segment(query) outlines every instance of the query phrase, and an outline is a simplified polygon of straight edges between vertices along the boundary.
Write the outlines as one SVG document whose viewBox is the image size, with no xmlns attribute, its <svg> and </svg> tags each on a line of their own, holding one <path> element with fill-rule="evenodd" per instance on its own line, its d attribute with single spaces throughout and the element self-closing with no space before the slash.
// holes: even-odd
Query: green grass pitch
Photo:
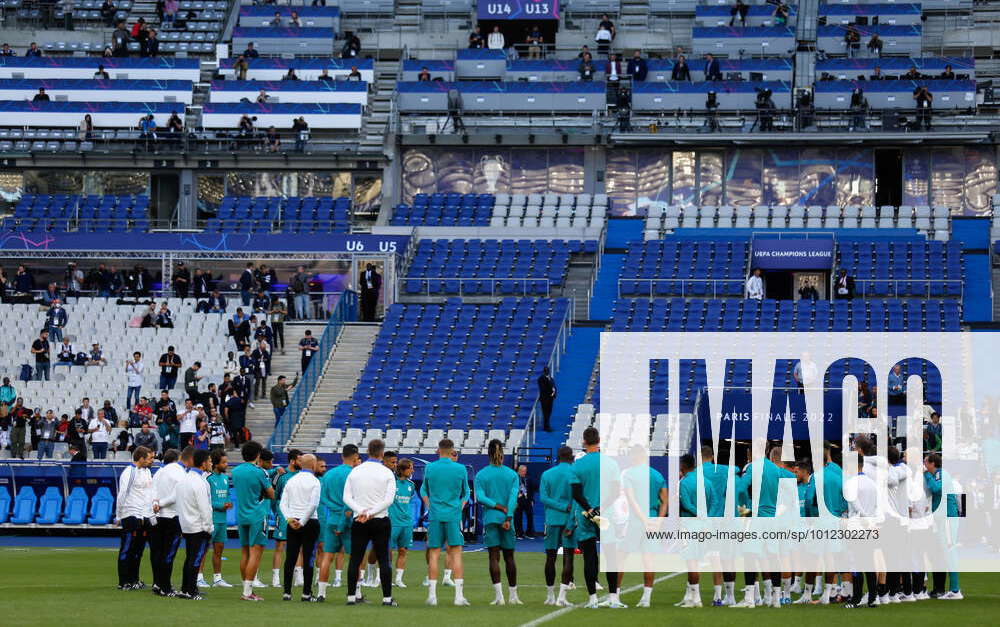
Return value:
<svg viewBox="0 0 1000 627">
<path fill-rule="evenodd" d="M 344 588 L 331 588 L 326 604 L 304 604 L 298 601 L 281 602 L 279 589 L 268 588 L 258 592 L 266 601 L 259 603 L 241 602 L 239 588 L 206 590 L 207 600 L 197 602 L 154 597 L 149 591 L 116 591 L 115 550 L 91 548 L 56 549 L 0 547 L 0 624 L 10 627 L 24 625 L 59 625 L 76 627 L 116 623 L 148 626 L 196 624 L 217 626 L 240 625 L 342 624 L 416 627 L 449 625 L 515 627 L 538 621 L 551 626 L 581 625 L 581 621 L 596 621 L 601 625 L 620 620 L 629 625 L 719 625 L 729 621 L 752 622 L 770 627 L 825 623 L 857 626 L 895 624 L 980 625 L 995 624 L 1000 610 L 1000 574 L 963 574 L 964 601 L 928 601 L 871 609 L 846 610 L 838 606 L 789 606 L 779 609 L 740 610 L 725 608 L 680 609 L 672 607 L 683 595 L 684 577 L 662 574 L 654 592 L 652 609 L 633 608 L 640 595 L 641 575 L 628 573 L 625 578 L 627 610 L 563 610 L 543 605 L 545 594 L 541 553 L 518 553 L 519 591 L 525 606 L 490 607 L 492 596 L 484 551 L 466 553 L 466 594 L 473 607 L 452 607 L 453 589 L 439 587 L 439 607 L 425 606 L 426 589 L 420 585 L 425 573 L 423 552 L 413 552 L 405 575 L 407 589 L 393 589 L 400 608 L 383 608 L 377 603 L 356 607 L 344 606 Z M 238 550 L 228 548 L 222 570 L 229 583 L 238 583 Z M 711 603 L 710 576 L 703 577 L 702 600 Z M 271 551 L 266 552 L 262 580 L 270 582 Z M 175 561 L 174 580 L 179 587 L 183 551 Z M 143 579 L 149 584 L 152 579 L 146 554 L 142 564 Z M 584 590 L 571 591 L 570 600 L 579 604 L 585 600 Z M 582 562 L 577 561 L 578 585 L 582 583 Z M 378 591 L 366 589 L 374 602 Z"/>
</svg>

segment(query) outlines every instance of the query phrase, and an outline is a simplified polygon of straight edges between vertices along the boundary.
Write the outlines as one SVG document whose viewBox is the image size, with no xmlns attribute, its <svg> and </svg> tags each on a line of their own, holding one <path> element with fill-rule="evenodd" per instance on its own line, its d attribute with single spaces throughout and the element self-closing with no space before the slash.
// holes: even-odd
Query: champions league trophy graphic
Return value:
<svg viewBox="0 0 1000 627">
<path fill-rule="evenodd" d="M 497 189 L 497 183 L 503 170 L 504 161 L 501 155 L 484 155 L 480 161 L 480 167 L 486 182 L 486 193 L 495 194 Z"/>
</svg>

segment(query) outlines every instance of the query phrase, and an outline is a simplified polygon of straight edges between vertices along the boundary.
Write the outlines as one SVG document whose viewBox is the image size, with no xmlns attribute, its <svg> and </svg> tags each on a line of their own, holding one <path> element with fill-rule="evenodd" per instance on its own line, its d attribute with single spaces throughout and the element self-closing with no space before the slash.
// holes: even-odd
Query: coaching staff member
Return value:
<svg viewBox="0 0 1000 627">
<path fill-rule="evenodd" d="M 382 463 L 385 445 L 382 440 L 376 439 L 368 444 L 368 459 L 351 471 L 346 480 L 343 500 L 348 509 L 354 512 L 354 519 L 351 530 L 352 540 L 348 578 L 348 605 L 355 605 L 359 570 L 370 540 L 376 555 L 380 570 L 380 580 L 384 606 L 396 606 L 391 593 L 392 574 L 389 555 L 389 543 L 392 527 L 387 513 L 395 498 L 396 483 L 394 473 Z"/>
</svg>

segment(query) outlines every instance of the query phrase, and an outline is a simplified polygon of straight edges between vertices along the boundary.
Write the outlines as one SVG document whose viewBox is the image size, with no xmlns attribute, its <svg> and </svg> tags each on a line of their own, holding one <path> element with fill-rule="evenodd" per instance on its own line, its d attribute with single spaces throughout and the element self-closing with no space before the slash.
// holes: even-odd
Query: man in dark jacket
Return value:
<svg viewBox="0 0 1000 627">
<path fill-rule="evenodd" d="M 556 395 L 556 388 L 548 366 L 544 366 L 542 375 L 537 380 L 539 395 L 539 400 L 542 410 L 544 423 L 544 430 L 548 432 L 551 431 L 550 421 L 554 399 Z"/>
<path fill-rule="evenodd" d="M 381 292 L 382 279 L 380 275 L 376 272 L 374 264 L 368 263 L 359 280 L 361 291 L 361 303 L 362 321 L 371 322 L 375 321 L 376 310 Z"/>
<path fill-rule="evenodd" d="M 634 81 L 645 81 L 648 73 L 648 68 L 646 60 L 642 58 L 639 50 L 635 50 L 632 57 L 628 62 L 626 72 L 631 76 Z"/>
<path fill-rule="evenodd" d="M 239 279 L 240 289 L 242 305 L 245 307 L 249 306 L 251 302 L 252 293 L 255 283 L 254 268 L 252 263 L 247 263 L 246 267 Z"/>
</svg>

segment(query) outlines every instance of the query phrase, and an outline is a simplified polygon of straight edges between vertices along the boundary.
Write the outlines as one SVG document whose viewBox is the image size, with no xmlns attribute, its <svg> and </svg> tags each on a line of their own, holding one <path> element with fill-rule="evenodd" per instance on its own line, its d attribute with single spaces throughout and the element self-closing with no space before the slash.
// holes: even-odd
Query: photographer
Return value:
<svg viewBox="0 0 1000 627">
<path fill-rule="evenodd" d="M 256 134 L 255 123 L 258 117 L 243 114 L 239 122 L 237 132 L 237 148 L 240 144 L 248 146 L 252 145 L 256 140 Z"/>
<path fill-rule="evenodd" d="M 913 97 L 915 101 L 917 110 L 917 114 L 915 126 L 915 130 L 920 130 L 922 125 L 926 131 L 931 130 L 931 121 L 932 113 L 933 95 L 926 86 L 918 86 L 913 93 Z"/>
<path fill-rule="evenodd" d="M 758 129 L 763 132 L 768 132 L 773 131 L 773 120 L 776 107 L 772 98 L 772 91 L 769 89 L 764 89 L 756 88 L 757 95 L 755 104 L 758 114 Z"/>
<path fill-rule="evenodd" d="M 741 26 L 746 27 L 748 23 L 746 23 L 749 7 L 741 0 L 737 0 L 736 5 L 730 9 L 731 18 L 729 24 L 730 28 L 735 25 L 736 20 L 739 20 Z"/>
<path fill-rule="evenodd" d="M 812 94 L 807 90 L 802 89 L 799 93 L 797 100 L 797 114 L 798 130 L 801 131 L 814 125 L 814 112 Z"/>
<path fill-rule="evenodd" d="M 714 91 L 709 91 L 707 97 L 705 105 L 707 112 L 707 116 L 705 125 L 709 132 L 718 132 L 720 129 L 717 112 L 719 105 L 716 92 Z"/>
<path fill-rule="evenodd" d="M 579 81 L 592 81 L 595 73 L 595 70 L 590 53 L 584 53 L 583 58 L 578 67 Z"/>
<path fill-rule="evenodd" d="M 846 54 L 848 58 L 853 58 L 860 47 L 860 35 L 853 24 L 848 26 L 844 34 L 844 42 Z"/>
</svg>

